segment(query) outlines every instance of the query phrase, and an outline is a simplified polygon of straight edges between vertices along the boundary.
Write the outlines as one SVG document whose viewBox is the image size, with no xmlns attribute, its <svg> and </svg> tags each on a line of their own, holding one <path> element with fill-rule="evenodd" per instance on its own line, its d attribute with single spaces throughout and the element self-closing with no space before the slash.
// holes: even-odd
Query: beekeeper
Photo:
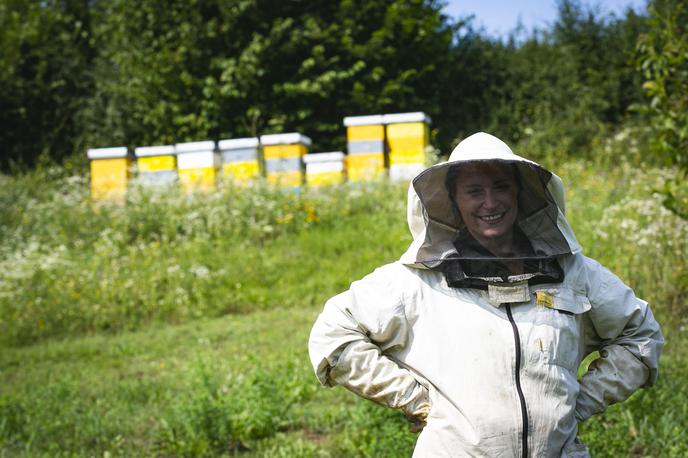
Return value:
<svg viewBox="0 0 688 458">
<path fill-rule="evenodd" d="M 592 259 L 585 257 L 564 215 L 564 193 L 561 179 L 537 164 L 514 154 L 504 142 L 486 133 L 476 133 L 456 146 L 448 161 L 426 169 L 414 179 L 409 189 L 407 218 L 414 240 L 400 260 L 379 268 L 327 302 L 310 335 L 309 352 L 317 377 L 324 386 L 341 385 L 358 395 L 385 406 L 402 410 L 421 430 L 413 456 L 471 456 L 534 457 L 589 456 L 585 447 L 577 438 L 577 424 L 630 396 L 635 390 L 655 384 L 663 337 L 648 305 L 612 273 Z M 596 350 L 600 353 L 579 382 L 576 372 L 583 358 Z"/>
</svg>

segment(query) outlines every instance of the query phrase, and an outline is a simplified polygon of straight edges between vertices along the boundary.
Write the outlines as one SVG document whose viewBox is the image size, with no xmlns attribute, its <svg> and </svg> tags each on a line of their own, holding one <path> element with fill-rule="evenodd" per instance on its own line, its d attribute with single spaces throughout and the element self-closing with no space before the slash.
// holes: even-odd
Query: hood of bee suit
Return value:
<svg viewBox="0 0 688 458">
<path fill-rule="evenodd" d="M 565 216 L 564 190 L 561 178 L 534 162 L 514 154 L 508 145 L 496 137 L 482 132 L 470 136 L 457 145 L 447 161 L 428 168 L 415 177 L 409 187 L 407 217 L 413 241 L 400 260 L 405 265 L 421 268 L 435 268 L 448 259 L 461 259 L 455 243 L 460 234 L 467 229 L 449 194 L 445 181 L 450 170 L 478 162 L 494 161 L 510 165 L 514 170 L 519 187 L 518 198 L 518 213 L 515 224 L 531 243 L 534 258 L 551 259 L 561 255 L 577 253 L 582 250 Z"/>
</svg>

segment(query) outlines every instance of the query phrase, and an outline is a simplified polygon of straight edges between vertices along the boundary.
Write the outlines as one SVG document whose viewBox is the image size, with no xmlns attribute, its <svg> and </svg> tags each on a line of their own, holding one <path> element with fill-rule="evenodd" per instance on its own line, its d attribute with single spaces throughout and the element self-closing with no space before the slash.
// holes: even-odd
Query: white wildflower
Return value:
<svg viewBox="0 0 688 458">
<path fill-rule="evenodd" d="M 191 267 L 189 271 L 194 275 L 201 278 L 206 277 L 210 274 L 210 271 L 208 267 L 201 265 L 195 265 Z"/>
</svg>

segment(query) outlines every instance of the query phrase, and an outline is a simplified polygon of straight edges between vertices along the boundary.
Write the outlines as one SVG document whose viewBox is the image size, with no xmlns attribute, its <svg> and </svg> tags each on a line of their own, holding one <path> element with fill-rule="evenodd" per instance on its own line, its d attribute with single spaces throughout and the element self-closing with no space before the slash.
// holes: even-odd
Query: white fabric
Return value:
<svg viewBox="0 0 688 458">
<path fill-rule="evenodd" d="M 382 267 L 351 286 L 349 290 L 329 300 L 312 331 L 308 350 L 318 378 L 324 385 L 340 384 L 360 395 L 413 416 L 430 404 L 427 425 L 419 437 L 414 456 L 520 456 L 521 413 L 515 385 L 515 353 L 513 332 L 503 306 L 497 308 L 489 303 L 486 291 L 449 288 L 440 272 L 410 268 L 398 262 Z M 521 381 L 529 418 L 529 456 L 546 457 L 570 456 L 565 448 L 581 449 L 575 443 L 577 423 L 602 410 L 609 404 L 623 400 L 640 387 L 654 384 L 663 338 L 648 306 L 604 267 L 578 253 L 560 260 L 567 276 L 562 284 L 530 286 L 531 301 L 510 306 L 521 338 Z M 595 361 L 579 385 L 575 375 L 582 357 L 599 348 L 602 357 Z M 536 304 L 535 292 L 544 291 L 554 297 L 554 309 Z"/>
<path fill-rule="evenodd" d="M 342 385 L 359 395 L 427 422 L 417 441 L 414 457 L 484 456 L 521 457 L 523 422 L 515 375 L 518 370 L 528 417 L 528 457 L 588 457 L 586 447 L 576 439 L 577 424 L 613 403 L 622 401 L 639 388 L 655 384 L 663 338 L 647 303 L 637 298 L 631 289 L 601 265 L 577 252 L 557 258 L 565 274 L 563 283 L 529 286 L 530 301 L 496 307 L 489 302 L 487 290 L 448 287 L 443 274 L 403 260 L 384 266 L 351 285 L 350 289 L 330 299 L 315 323 L 309 340 L 309 354 L 318 379 L 324 386 Z M 424 237 L 423 208 L 411 189 L 409 197 L 409 224 L 416 245 Z M 578 366 L 584 357 L 597 349 L 600 353 L 580 382 L 576 378 Z M 563 215 L 563 192 L 554 194 L 565 228 L 569 228 Z M 510 308 L 520 339 L 519 349 L 506 310 Z M 493 155 L 510 154 L 499 146 Z M 521 366 L 516 368 L 516 352 L 520 352 Z"/>
</svg>

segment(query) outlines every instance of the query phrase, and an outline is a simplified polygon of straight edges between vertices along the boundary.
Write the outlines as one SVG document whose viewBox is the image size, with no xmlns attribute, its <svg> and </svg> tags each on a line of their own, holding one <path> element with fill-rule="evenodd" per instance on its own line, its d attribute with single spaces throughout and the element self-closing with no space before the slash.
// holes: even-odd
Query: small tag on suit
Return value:
<svg viewBox="0 0 688 458">
<path fill-rule="evenodd" d="M 488 299 L 491 304 L 498 307 L 502 304 L 513 303 L 528 302 L 530 299 L 530 294 L 527 281 L 507 284 L 488 284 Z"/>
</svg>

